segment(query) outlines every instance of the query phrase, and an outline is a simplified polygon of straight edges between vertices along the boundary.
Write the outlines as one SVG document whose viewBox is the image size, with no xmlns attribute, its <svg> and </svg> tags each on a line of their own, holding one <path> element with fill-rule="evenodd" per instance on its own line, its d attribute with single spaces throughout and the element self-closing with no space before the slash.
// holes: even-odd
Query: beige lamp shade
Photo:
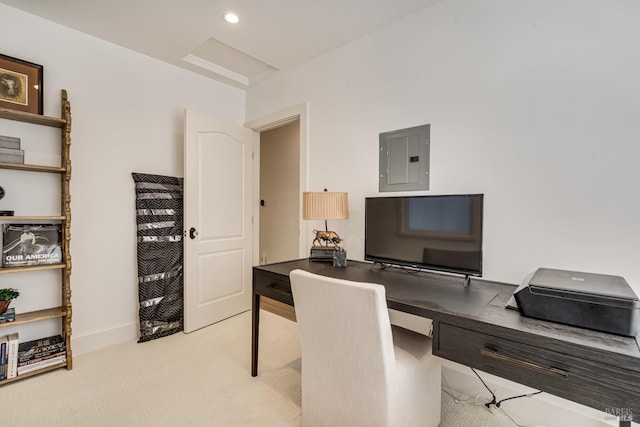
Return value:
<svg viewBox="0 0 640 427">
<path fill-rule="evenodd" d="M 308 220 L 322 220 L 345 219 L 349 218 L 348 199 L 348 193 L 344 192 L 325 192 L 303 192 L 303 219 Z"/>
</svg>

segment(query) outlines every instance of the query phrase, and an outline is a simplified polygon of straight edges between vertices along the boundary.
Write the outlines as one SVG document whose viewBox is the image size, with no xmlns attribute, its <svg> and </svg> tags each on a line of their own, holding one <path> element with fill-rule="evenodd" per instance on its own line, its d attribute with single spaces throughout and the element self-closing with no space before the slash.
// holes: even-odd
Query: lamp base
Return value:
<svg viewBox="0 0 640 427">
<path fill-rule="evenodd" d="M 309 259 L 310 261 L 329 262 L 333 262 L 333 255 L 336 249 L 332 247 L 328 247 L 312 246 L 310 250 L 310 254 Z"/>
</svg>

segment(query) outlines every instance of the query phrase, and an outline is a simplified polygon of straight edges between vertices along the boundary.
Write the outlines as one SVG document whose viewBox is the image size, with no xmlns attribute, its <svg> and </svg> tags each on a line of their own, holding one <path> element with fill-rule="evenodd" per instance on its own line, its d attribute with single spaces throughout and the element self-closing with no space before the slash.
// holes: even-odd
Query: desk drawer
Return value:
<svg viewBox="0 0 640 427">
<path fill-rule="evenodd" d="M 580 358 L 580 354 L 571 355 L 560 353 L 446 324 L 437 324 L 436 341 L 434 347 L 436 355 L 535 388 L 602 410 L 621 408 L 631 410 L 634 415 L 634 419 L 640 415 L 640 392 L 637 387 L 640 382 L 640 373 L 613 366 L 607 365 L 605 360 L 601 363 Z"/>
<path fill-rule="evenodd" d="M 270 275 L 266 273 L 256 272 L 255 271 L 253 281 L 254 293 L 266 296 L 275 300 L 289 305 L 293 305 L 293 299 L 290 282 L 289 280 L 276 275 Z"/>
</svg>

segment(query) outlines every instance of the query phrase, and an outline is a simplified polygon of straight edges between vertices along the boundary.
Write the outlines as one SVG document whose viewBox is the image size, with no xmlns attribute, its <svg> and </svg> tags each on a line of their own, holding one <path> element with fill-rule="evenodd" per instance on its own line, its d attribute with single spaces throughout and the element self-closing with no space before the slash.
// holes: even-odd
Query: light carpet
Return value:
<svg viewBox="0 0 640 427">
<path fill-rule="evenodd" d="M 247 312 L 189 334 L 180 333 L 144 343 L 127 343 L 75 357 L 73 371 L 58 370 L 0 387 L 0 417 L 2 425 L 33 426 L 242 426 L 278 427 L 300 426 L 300 377 L 301 365 L 299 344 L 296 323 L 262 310 L 261 314 L 259 376 L 254 378 L 250 376 L 251 313 Z M 442 393 L 442 427 L 515 426 L 504 414 L 488 412 L 483 406 L 475 406 L 472 401 L 456 403 L 448 394 Z"/>
</svg>

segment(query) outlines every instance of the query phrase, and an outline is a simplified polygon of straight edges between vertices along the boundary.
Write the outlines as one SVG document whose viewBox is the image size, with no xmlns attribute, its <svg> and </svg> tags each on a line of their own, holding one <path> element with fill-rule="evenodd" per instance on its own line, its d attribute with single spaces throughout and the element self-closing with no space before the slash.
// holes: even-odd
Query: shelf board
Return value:
<svg viewBox="0 0 640 427">
<path fill-rule="evenodd" d="M 23 313 L 16 314 L 15 321 L 9 322 L 0 323 L 0 328 L 13 326 L 21 324 L 30 323 L 48 319 L 63 317 L 66 315 L 66 310 L 62 307 L 56 307 L 47 309 Z"/>
<path fill-rule="evenodd" d="M 60 167 L 47 166 L 26 164 L 10 163 L 0 162 L 0 169 L 7 169 L 18 170 L 39 172 L 56 173 L 65 173 L 67 169 Z"/>
<path fill-rule="evenodd" d="M 38 265 L 19 267 L 0 267 L 0 274 L 8 274 L 13 273 L 33 271 L 55 269 L 62 269 L 66 267 L 66 264 L 62 263 L 57 264 Z"/>
<path fill-rule="evenodd" d="M 67 366 L 67 362 L 62 362 L 57 364 L 23 374 L 17 376 L 13 378 L 0 381 L 0 386 L 16 381 L 31 377 L 46 372 L 62 368 Z"/>
<path fill-rule="evenodd" d="M 66 121 L 60 118 L 53 117 L 30 113 L 12 110 L 4 108 L 0 108 L 0 118 L 8 119 L 13 120 L 35 124 L 53 127 L 62 128 L 66 125 Z"/>
<path fill-rule="evenodd" d="M 29 323 L 53 318 L 64 317 L 66 313 L 65 309 L 61 307 L 56 307 L 47 309 L 30 312 L 16 314 L 16 320 L 13 322 L 7 322 L 15 325 L 25 323 Z M 3 323 L 4 326 L 8 323 Z"/>
<path fill-rule="evenodd" d="M 66 220 L 65 216 L 59 215 L 57 216 L 0 216 L 0 222 L 4 221 L 15 220 L 25 221 L 40 220 L 54 221 L 55 220 Z"/>
</svg>

